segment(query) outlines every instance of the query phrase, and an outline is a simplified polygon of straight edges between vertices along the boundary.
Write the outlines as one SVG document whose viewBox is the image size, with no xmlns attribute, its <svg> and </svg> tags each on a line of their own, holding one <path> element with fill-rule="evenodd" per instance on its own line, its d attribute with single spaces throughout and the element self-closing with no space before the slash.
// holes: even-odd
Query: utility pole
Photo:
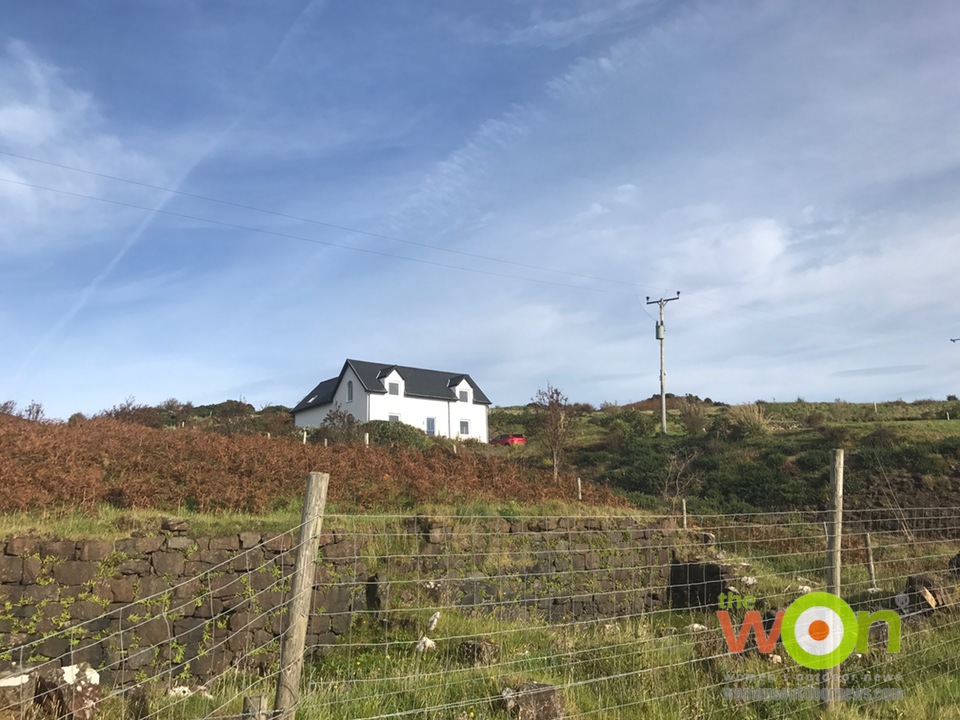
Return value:
<svg viewBox="0 0 960 720">
<path fill-rule="evenodd" d="M 660 343 L 660 382 L 661 430 L 664 435 L 666 431 L 665 372 L 664 336 L 665 338 L 664 309 L 666 303 L 679 299 L 681 293 L 678 290 L 675 297 L 667 298 L 662 297 L 658 300 L 651 301 L 649 296 L 646 297 L 646 305 L 655 304 L 659 305 L 659 320 L 656 324 L 656 336 Z"/>
</svg>

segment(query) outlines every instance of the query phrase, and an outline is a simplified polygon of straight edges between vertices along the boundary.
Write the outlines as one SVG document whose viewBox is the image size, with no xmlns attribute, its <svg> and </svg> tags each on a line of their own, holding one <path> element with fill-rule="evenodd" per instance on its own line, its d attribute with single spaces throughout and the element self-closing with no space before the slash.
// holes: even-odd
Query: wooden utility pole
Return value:
<svg viewBox="0 0 960 720">
<path fill-rule="evenodd" d="M 841 590 L 841 563 L 844 449 L 835 449 L 833 455 L 830 478 L 831 504 L 828 525 L 830 529 L 827 540 L 827 592 L 839 597 Z M 829 711 L 834 709 L 840 685 L 840 666 L 837 666 L 820 671 L 821 697 L 821 705 Z"/>
<path fill-rule="evenodd" d="M 675 297 L 667 298 L 662 297 L 658 300 L 651 301 L 649 296 L 646 297 L 646 305 L 655 304 L 659 305 L 659 320 L 656 325 L 656 336 L 660 344 L 660 384 L 661 428 L 662 434 L 666 434 L 666 414 L 665 391 L 665 360 L 664 341 L 665 335 L 664 310 L 666 303 L 679 299 L 681 293 L 678 290 Z"/>
<path fill-rule="evenodd" d="M 295 715 L 304 660 L 306 635 L 316 573 L 316 560 L 318 552 L 318 538 L 322 524 L 329 481 L 329 473 L 311 472 L 308 477 L 301 522 L 290 600 L 287 611 L 286 630 L 282 639 L 279 673 L 274 706 L 274 720 L 291 720 Z"/>
</svg>

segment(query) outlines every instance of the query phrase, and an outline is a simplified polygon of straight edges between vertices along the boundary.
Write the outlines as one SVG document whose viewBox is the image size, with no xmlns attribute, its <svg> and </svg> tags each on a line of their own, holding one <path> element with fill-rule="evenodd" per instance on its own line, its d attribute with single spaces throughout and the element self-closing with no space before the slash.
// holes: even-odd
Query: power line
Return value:
<svg viewBox="0 0 960 720">
<path fill-rule="evenodd" d="M 586 286 L 528 277 L 434 261 L 332 242 L 304 236 L 219 220 L 164 209 L 154 208 L 125 201 L 111 199 L 0 177 L 0 181 L 20 186 L 57 193 L 63 195 L 115 205 L 173 217 L 271 236 L 316 244 L 329 247 L 442 268 L 555 286 L 602 293 L 635 297 L 634 293 L 603 288 Z M 550 271 L 544 267 L 535 269 Z"/>
<path fill-rule="evenodd" d="M 162 186 L 119 176 L 63 164 L 19 154 L 0 148 L 0 154 L 35 163 L 140 187 L 254 212 L 381 240 L 395 242 L 456 255 L 528 269 L 554 273 L 589 280 L 635 287 L 643 287 L 633 282 L 595 276 L 520 262 L 513 260 L 444 247 L 420 241 L 406 239 L 282 212 L 225 199 Z"/>
<path fill-rule="evenodd" d="M 385 241 L 394 242 L 478 260 L 597 282 L 636 288 L 653 286 L 628 281 L 574 272 L 456 249 L 355 228 L 207 195 L 172 188 L 111 174 L 28 156 L 0 148 L 0 155 L 103 179 L 289 220 L 311 224 L 316 226 Z M 40 190 L 211 224 L 343 249 L 444 268 L 461 270 L 473 273 L 563 287 L 628 296 L 632 293 L 569 284 L 431 261 L 380 251 L 309 238 L 303 236 L 165 210 L 155 209 L 134 203 L 111 199 L 0 177 L 0 181 Z M 778 325 L 789 324 L 822 331 L 826 328 L 820 323 L 806 321 L 784 313 L 737 304 L 731 307 L 751 314 L 759 321 Z M 717 302 L 729 305 L 726 301 L 714 301 L 708 292 L 694 292 L 687 295 L 710 303 Z M 712 313 L 738 315 L 715 307 L 700 305 L 694 301 L 693 305 Z M 847 329 L 829 326 L 825 329 L 848 331 Z M 768 319 L 761 316 L 783 320 Z"/>
</svg>

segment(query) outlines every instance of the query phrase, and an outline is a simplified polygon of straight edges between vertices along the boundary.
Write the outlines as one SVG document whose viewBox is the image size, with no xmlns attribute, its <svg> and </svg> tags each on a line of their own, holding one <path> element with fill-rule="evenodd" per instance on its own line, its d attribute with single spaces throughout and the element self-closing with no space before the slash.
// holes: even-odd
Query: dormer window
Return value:
<svg viewBox="0 0 960 720">
<path fill-rule="evenodd" d="M 347 386 L 347 402 L 352 402 L 354 395 L 354 389 L 352 381 L 348 381 Z"/>
<path fill-rule="evenodd" d="M 462 402 L 468 402 L 468 392 L 464 390 L 460 390 L 462 391 L 459 391 L 459 401 Z"/>
<path fill-rule="evenodd" d="M 399 395 L 399 383 L 394 383 L 392 382 L 388 384 L 388 393 L 391 395 Z"/>
</svg>

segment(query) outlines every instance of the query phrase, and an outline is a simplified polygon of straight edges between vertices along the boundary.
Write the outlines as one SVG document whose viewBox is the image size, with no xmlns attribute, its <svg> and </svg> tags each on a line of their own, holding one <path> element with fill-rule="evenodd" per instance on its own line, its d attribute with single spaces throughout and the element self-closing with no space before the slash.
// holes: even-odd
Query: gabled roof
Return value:
<svg viewBox="0 0 960 720">
<path fill-rule="evenodd" d="M 404 392 L 406 396 L 449 401 L 454 401 L 458 399 L 455 388 L 465 379 L 473 391 L 473 403 L 487 405 L 492 404 L 468 374 L 455 373 L 348 359 L 337 377 L 322 382 L 313 390 L 293 409 L 294 413 L 333 402 L 334 395 L 348 367 L 352 369 L 366 392 L 382 394 L 386 394 L 387 390 L 382 381 L 395 369 L 404 381 Z"/>
</svg>

